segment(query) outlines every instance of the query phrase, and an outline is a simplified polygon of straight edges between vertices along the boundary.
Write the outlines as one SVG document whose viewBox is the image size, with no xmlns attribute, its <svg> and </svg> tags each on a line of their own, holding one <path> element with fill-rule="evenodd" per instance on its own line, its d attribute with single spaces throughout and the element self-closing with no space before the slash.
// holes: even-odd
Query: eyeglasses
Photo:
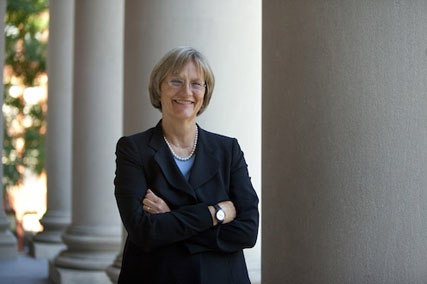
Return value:
<svg viewBox="0 0 427 284">
<path fill-rule="evenodd" d="M 168 80 L 167 79 L 167 83 L 170 87 L 178 90 L 183 88 L 186 83 L 187 82 L 182 79 L 178 78 L 172 78 Z M 191 82 L 190 83 L 190 88 L 193 92 L 198 93 L 202 93 L 206 86 L 206 83 L 198 81 L 193 81 Z"/>
</svg>

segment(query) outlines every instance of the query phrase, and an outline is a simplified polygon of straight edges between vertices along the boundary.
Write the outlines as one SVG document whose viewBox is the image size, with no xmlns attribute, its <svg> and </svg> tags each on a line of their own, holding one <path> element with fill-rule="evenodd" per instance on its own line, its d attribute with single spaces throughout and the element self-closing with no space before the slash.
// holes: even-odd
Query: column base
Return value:
<svg viewBox="0 0 427 284">
<path fill-rule="evenodd" d="M 112 264 L 120 249 L 120 228 L 115 228 L 95 227 L 71 226 L 62 237 L 68 249 L 63 251 L 58 255 L 57 255 L 54 261 L 55 266 L 69 269 L 82 270 L 105 271 L 106 268 Z"/>
<path fill-rule="evenodd" d="M 17 241 L 14 235 L 9 231 L 3 231 L 5 232 L 0 232 L 0 260 L 11 259 L 16 259 L 18 254 L 17 249 Z"/>
<path fill-rule="evenodd" d="M 30 250 L 29 254 L 33 257 L 37 259 L 52 259 L 60 253 L 61 251 L 66 249 L 66 245 L 62 243 L 49 243 L 33 241 L 30 245 Z"/>
<path fill-rule="evenodd" d="M 83 284 L 106 283 L 110 283 L 110 280 L 104 270 L 99 271 L 87 270 L 78 270 L 55 267 L 53 261 L 49 261 L 49 280 L 56 284 Z"/>
<path fill-rule="evenodd" d="M 115 284 L 118 283 L 119 273 L 120 275 L 120 269 L 119 267 L 111 266 L 106 269 L 106 273 L 109 278 L 111 282 Z"/>
<path fill-rule="evenodd" d="M 60 253 L 54 260 L 55 267 L 58 267 L 77 270 L 81 270 L 104 271 L 113 262 L 115 253 L 101 252 L 73 252 L 66 250 Z"/>
<path fill-rule="evenodd" d="M 107 268 L 106 272 L 112 283 L 117 283 L 121 269 L 122 259 L 123 253 L 121 252 L 115 259 L 113 264 Z"/>
<path fill-rule="evenodd" d="M 33 257 L 37 259 L 41 258 L 48 259 L 52 259 L 62 251 L 66 249 L 66 245 L 62 241 L 62 237 L 63 231 L 59 231 L 43 231 L 34 236 L 30 245 L 30 249 L 29 254 Z"/>
<path fill-rule="evenodd" d="M 40 232 L 36 234 L 33 238 L 34 243 L 35 242 L 52 243 L 62 243 L 62 235 L 64 232 L 64 230 L 60 231 L 57 230 L 53 231 L 49 231 L 45 229 L 45 231 Z"/>
</svg>

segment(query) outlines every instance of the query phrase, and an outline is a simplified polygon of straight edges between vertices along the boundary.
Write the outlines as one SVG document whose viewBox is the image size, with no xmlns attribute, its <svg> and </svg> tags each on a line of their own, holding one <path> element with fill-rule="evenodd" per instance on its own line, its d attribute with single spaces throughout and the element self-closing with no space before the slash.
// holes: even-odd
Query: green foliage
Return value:
<svg viewBox="0 0 427 284">
<path fill-rule="evenodd" d="M 22 156 L 24 165 L 39 174 L 43 171 L 44 167 L 45 141 L 45 136 L 40 134 L 40 127 L 35 126 L 35 127 L 28 127 L 24 133 L 24 138 L 26 142 L 25 144 L 24 151 Z"/>
<path fill-rule="evenodd" d="M 14 72 L 17 76 L 22 78 L 25 85 L 29 86 L 33 85 L 35 77 L 41 72 L 46 71 L 46 43 L 40 42 L 41 32 L 48 28 L 48 22 L 39 17 L 40 13 L 47 9 L 47 0 L 8 0 L 6 12 L 6 51 L 5 64 L 12 66 Z"/>
<path fill-rule="evenodd" d="M 12 137 L 7 134 L 7 126 L 4 120 L 3 125 L 4 129 L 3 134 L 4 139 L 3 142 L 3 187 L 6 188 L 14 185 L 21 179 L 21 175 L 18 171 L 18 165 L 22 164 L 22 159 L 18 157 L 16 150 L 12 142 Z"/>
<path fill-rule="evenodd" d="M 3 108 L 4 117 L 3 146 L 3 188 L 18 184 L 22 181 L 23 168 L 28 168 L 37 173 L 41 173 L 45 166 L 45 113 L 46 107 L 44 102 L 33 105 L 25 102 L 23 93 L 12 97 L 9 91 L 14 84 L 18 84 L 25 88 L 40 85 L 39 79 L 46 71 L 46 55 L 47 45 L 46 34 L 48 26 L 47 5 L 47 0 L 7 0 L 5 23 L 5 67 L 10 69 L 9 80 L 5 81 Z M 18 140 L 25 140 L 24 147 L 18 148 Z"/>
</svg>

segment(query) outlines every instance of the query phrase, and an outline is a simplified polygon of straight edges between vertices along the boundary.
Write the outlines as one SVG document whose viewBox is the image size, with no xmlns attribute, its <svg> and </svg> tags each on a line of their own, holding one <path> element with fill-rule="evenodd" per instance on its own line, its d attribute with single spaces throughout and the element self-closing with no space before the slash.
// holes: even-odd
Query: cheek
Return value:
<svg viewBox="0 0 427 284">
<path fill-rule="evenodd" d="M 204 95 L 200 95 L 198 98 L 199 103 L 202 104 L 203 104 L 204 99 L 205 95 L 203 94 Z"/>
<path fill-rule="evenodd" d="M 169 94 L 165 91 L 162 91 L 160 94 L 160 100 L 161 102 L 167 104 L 168 102 L 168 98 L 171 97 L 167 95 Z"/>
</svg>

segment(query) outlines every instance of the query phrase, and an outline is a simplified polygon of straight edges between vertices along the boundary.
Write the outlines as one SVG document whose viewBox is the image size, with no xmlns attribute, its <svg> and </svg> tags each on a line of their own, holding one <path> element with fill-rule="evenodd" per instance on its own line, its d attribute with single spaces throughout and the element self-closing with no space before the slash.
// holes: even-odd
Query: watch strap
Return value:
<svg viewBox="0 0 427 284">
<path fill-rule="evenodd" d="M 223 220 L 217 218 L 217 213 L 218 211 L 222 211 L 224 214 L 225 217 L 225 213 L 223 209 L 217 204 L 214 205 L 215 211 L 215 218 L 218 222 L 219 224 L 223 223 L 224 219 L 221 219 Z"/>
<path fill-rule="evenodd" d="M 219 206 L 221 205 L 215 204 L 214 207 L 216 211 L 220 210 L 224 210 Z"/>
</svg>

